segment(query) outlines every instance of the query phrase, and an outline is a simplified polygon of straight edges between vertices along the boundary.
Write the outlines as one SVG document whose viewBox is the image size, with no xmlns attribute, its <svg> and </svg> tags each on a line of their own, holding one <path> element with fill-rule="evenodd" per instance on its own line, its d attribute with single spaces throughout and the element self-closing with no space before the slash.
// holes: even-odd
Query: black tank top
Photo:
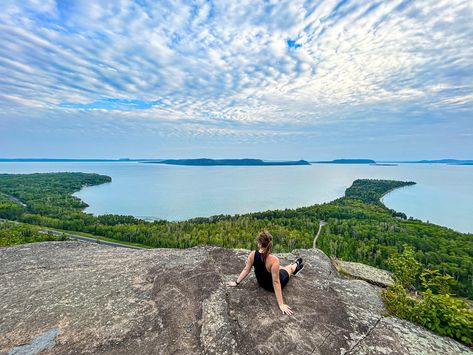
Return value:
<svg viewBox="0 0 473 355">
<path fill-rule="evenodd" d="M 269 272 L 267 270 L 261 254 L 259 251 L 255 251 L 254 261 L 253 265 L 255 270 L 255 274 L 258 282 L 260 286 L 269 291 L 274 291 L 272 278 L 272 274 Z"/>
</svg>

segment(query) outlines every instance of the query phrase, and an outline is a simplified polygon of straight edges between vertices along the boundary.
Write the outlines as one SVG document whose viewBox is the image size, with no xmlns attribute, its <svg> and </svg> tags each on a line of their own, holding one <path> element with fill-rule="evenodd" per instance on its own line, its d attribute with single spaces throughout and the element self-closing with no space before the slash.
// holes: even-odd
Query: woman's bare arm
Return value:
<svg viewBox="0 0 473 355">
<path fill-rule="evenodd" d="M 249 255 L 246 261 L 245 267 L 244 268 L 240 274 L 236 281 L 230 281 L 226 284 L 229 286 L 235 287 L 236 286 L 245 279 L 250 272 L 253 265 L 254 256 L 255 252 L 253 250 Z"/>
<path fill-rule="evenodd" d="M 279 273 L 280 267 L 279 262 L 277 259 L 271 266 L 271 271 L 273 283 L 273 286 L 275 294 L 279 307 L 283 314 L 287 314 L 289 315 L 293 314 L 293 313 L 289 306 L 285 304 L 284 303 L 283 299 L 281 286 L 279 277 Z"/>
</svg>

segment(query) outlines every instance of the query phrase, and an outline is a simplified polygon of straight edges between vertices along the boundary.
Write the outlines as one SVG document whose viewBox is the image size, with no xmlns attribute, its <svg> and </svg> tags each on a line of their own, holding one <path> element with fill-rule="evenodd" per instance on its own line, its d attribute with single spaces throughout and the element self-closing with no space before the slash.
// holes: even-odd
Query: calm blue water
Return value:
<svg viewBox="0 0 473 355">
<path fill-rule="evenodd" d="M 221 214 L 231 214 L 306 206 L 317 203 L 328 202 L 343 195 L 344 191 L 356 178 L 378 178 L 416 181 L 417 185 L 396 190 L 384 197 L 383 201 L 389 207 L 420 219 L 452 228 L 459 231 L 473 233 L 473 166 L 406 164 L 394 166 L 344 165 L 318 164 L 307 166 L 235 167 L 223 166 L 207 167 L 173 166 L 130 162 L 92 163 L 0 163 L 0 173 L 20 173 L 68 171 L 94 172 L 111 176 L 111 183 L 84 189 L 75 194 L 91 206 L 85 211 L 96 214 L 111 213 L 132 215 L 143 218 L 158 218 L 170 220 L 181 220 L 194 217 Z"/>
</svg>

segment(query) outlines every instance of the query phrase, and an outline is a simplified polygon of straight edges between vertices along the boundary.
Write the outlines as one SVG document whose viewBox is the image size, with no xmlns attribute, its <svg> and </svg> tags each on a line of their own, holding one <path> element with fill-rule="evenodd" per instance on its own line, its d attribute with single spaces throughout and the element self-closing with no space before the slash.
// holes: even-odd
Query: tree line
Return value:
<svg viewBox="0 0 473 355">
<path fill-rule="evenodd" d="M 94 216 L 83 211 L 87 204 L 71 195 L 83 187 L 110 182 L 110 177 L 96 174 L 74 173 L 48 173 L 44 174 L 0 174 L 0 218 L 72 231 L 84 232 L 128 242 L 138 243 L 155 247 L 169 247 L 184 248 L 200 245 L 213 245 L 231 248 L 255 249 L 255 236 L 264 228 L 269 230 L 274 238 L 274 252 L 286 252 L 300 248 L 310 248 L 321 219 L 328 222 L 318 240 L 318 246 L 327 254 L 344 260 L 361 262 L 377 267 L 388 268 L 386 261 L 390 256 L 400 252 L 404 243 L 412 246 L 419 261 L 427 268 L 434 268 L 451 275 L 458 281 L 454 289 L 457 294 L 473 299 L 473 239 L 471 234 L 460 233 L 447 228 L 409 218 L 405 214 L 386 208 L 379 199 L 391 189 L 414 184 L 413 183 L 387 180 L 356 180 L 343 197 L 328 203 L 293 209 L 275 210 L 238 215 L 218 215 L 206 218 L 197 218 L 174 222 L 164 220 L 149 222 L 131 216 L 111 215 Z M 27 206 L 23 206 L 10 197 L 16 198 Z"/>
</svg>

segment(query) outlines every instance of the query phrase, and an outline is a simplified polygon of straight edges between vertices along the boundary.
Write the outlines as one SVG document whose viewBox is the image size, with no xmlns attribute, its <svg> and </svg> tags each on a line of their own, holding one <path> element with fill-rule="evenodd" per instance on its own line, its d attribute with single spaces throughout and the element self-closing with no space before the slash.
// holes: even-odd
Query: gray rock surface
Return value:
<svg viewBox="0 0 473 355">
<path fill-rule="evenodd" d="M 391 273 L 385 270 L 379 269 L 365 264 L 354 262 L 340 261 L 342 260 L 332 259 L 332 263 L 339 272 L 350 277 L 366 281 L 374 285 L 382 287 L 387 287 L 394 284 L 394 282 L 391 276 Z"/>
<path fill-rule="evenodd" d="M 326 255 L 318 250 L 301 250 L 279 255 L 283 266 L 300 254 L 305 260 L 306 267 L 300 276 L 292 278 L 283 293 L 286 303 L 292 307 L 294 316 L 283 316 L 279 310 L 274 295 L 258 286 L 252 273 L 238 288 L 226 288 L 225 282 L 236 278 L 244 265 L 248 251 L 206 247 L 187 249 L 130 250 L 76 242 L 47 242 L 0 249 L 0 353 L 7 354 L 43 338 L 40 354 L 294 354 L 473 354 L 470 349 L 451 339 L 435 335 L 419 326 L 387 316 L 377 288 L 363 281 L 342 279 Z M 44 340 L 45 333 L 55 337 Z"/>
</svg>

